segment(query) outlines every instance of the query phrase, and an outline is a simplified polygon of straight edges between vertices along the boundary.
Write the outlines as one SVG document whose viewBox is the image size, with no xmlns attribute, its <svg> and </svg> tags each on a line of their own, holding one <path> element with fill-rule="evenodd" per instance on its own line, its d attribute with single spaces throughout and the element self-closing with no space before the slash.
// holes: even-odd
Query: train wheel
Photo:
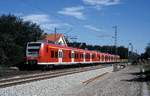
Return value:
<svg viewBox="0 0 150 96">
<path fill-rule="evenodd" d="M 22 71 L 27 70 L 27 65 L 25 64 L 21 64 L 17 66 L 21 72 Z"/>
<path fill-rule="evenodd" d="M 54 65 L 47 65 L 43 67 L 42 70 L 43 71 L 48 71 L 54 68 Z"/>
</svg>

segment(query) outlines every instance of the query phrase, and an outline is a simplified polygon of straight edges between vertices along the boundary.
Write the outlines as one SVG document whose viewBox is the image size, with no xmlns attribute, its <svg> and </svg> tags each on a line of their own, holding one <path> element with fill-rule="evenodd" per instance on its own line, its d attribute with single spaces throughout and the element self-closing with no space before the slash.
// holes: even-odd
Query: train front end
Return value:
<svg viewBox="0 0 150 96">
<path fill-rule="evenodd" d="M 39 61 L 42 48 L 42 43 L 40 42 L 30 42 L 27 44 L 26 53 L 26 64 L 29 65 L 37 65 Z"/>
</svg>

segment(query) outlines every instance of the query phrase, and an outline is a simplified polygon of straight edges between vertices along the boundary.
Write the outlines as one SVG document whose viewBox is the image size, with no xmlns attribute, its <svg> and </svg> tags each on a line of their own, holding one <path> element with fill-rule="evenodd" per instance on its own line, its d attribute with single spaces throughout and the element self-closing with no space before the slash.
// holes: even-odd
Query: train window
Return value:
<svg viewBox="0 0 150 96">
<path fill-rule="evenodd" d="M 81 54 L 81 58 L 83 58 L 83 54 Z"/>
<path fill-rule="evenodd" d="M 98 54 L 98 60 L 100 60 L 100 56 Z"/>
<path fill-rule="evenodd" d="M 80 54 L 80 58 L 82 59 L 83 58 L 83 54 Z"/>
<path fill-rule="evenodd" d="M 113 60 L 113 57 L 111 57 L 111 60 Z"/>
<path fill-rule="evenodd" d="M 83 54 L 83 58 L 85 58 L 85 54 Z"/>
<path fill-rule="evenodd" d="M 54 58 L 54 51 L 51 51 L 51 58 Z"/>
<path fill-rule="evenodd" d="M 62 52 L 58 52 L 58 57 L 61 58 L 63 57 L 63 53 Z"/>
<path fill-rule="evenodd" d="M 77 53 L 75 53 L 75 59 L 77 59 Z"/>
<path fill-rule="evenodd" d="M 74 58 L 76 58 L 76 54 L 74 52 Z"/>
<path fill-rule="evenodd" d="M 75 57 L 76 57 L 77 60 L 78 56 L 78 54 L 77 52 Z"/>
<path fill-rule="evenodd" d="M 92 53 L 92 59 L 96 58 L 95 57 L 94 53 L 93 55 Z"/>
<path fill-rule="evenodd" d="M 85 58 L 86 56 L 86 59 L 90 59 L 90 54 L 86 54 Z"/>
<path fill-rule="evenodd" d="M 63 52 L 61 52 L 61 56 L 63 59 Z"/>
<path fill-rule="evenodd" d="M 76 52 L 75 54 L 75 59 L 79 58 L 78 57 L 78 54 Z"/>
<path fill-rule="evenodd" d="M 75 55 L 76 54 L 72 53 L 71 54 L 71 58 L 75 58 L 74 54 Z"/>
<path fill-rule="evenodd" d="M 115 61 L 115 57 L 113 57 L 114 62 Z"/>
<path fill-rule="evenodd" d="M 63 50 L 64 54 L 62 55 L 64 59 L 65 57 L 66 59 L 66 50 Z"/>
<path fill-rule="evenodd" d="M 77 56 L 75 52 L 74 57 L 75 59 Z"/>
<path fill-rule="evenodd" d="M 104 61 L 104 56 L 102 54 L 102 61 Z"/>
<path fill-rule="evenodd" d="M 88 54 L 87 55 L 86 53 L 85 58 L 88 59 Z"/>
<path fill-rule="evenodd" d="M 71 58 L 71 52 L 69 52 L 68 57 Z"/>
<path fill-rule="evenodd" d="M 58 51 L 55 51 L 55 58 L 58 58 Z"/>
<path fill-rule="evenodd" d="M 63 52 L 61 52 L 61 56 L 63 59 Z"/>
<path fill-rule="evenodd" d="M 38 52 L 39 54 L 39 49 L 28 49 L 28 52 Z"/>
<path fill-rule="evenodd" d="M 106 55 L 105 58 L 106 62 L 108 59 Z"/>
</svg>

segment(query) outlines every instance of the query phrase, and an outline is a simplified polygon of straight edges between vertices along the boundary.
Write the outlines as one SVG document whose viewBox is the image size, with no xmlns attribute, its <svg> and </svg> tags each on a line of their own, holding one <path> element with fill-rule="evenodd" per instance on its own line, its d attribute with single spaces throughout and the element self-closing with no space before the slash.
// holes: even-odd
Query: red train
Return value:
<svg viewBox="0 0 150 96">
<path fill-rule="evenodd" d="M 26 55 L 26 64 L 47 65 L 45 66 L 61 65 L 78 64 L 96 63 L 106 63 L 117 62 L 121 59 L 120 58 L 118 55 L 114 55 L 106 53 L 101 53 L 101 52 L 85 50 L 76 48 L 68 47 L 63 46 L 55 44 L 51 44 L 42 42 L 30 42 L 27 44 Z"/>
</svg>

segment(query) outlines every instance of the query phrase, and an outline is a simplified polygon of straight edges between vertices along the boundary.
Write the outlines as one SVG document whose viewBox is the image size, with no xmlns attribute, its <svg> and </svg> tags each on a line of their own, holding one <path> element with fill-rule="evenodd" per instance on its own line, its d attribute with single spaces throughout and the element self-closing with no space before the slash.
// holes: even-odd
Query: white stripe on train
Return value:
<svg viewBox="0 0 150 96">
<path fill-rule="evenodd" d="M 56 62 L 42 62 L 37 64 L 40 65 L 46 65 L 50 64 L 55 65 L 62 65 L 75 64 L 81 64 L 94 63 L 111 63 L 109 61 L 107 62 L 95 61 L 93 62 L 60 62 L 62 63 Z"/>
</svg>

